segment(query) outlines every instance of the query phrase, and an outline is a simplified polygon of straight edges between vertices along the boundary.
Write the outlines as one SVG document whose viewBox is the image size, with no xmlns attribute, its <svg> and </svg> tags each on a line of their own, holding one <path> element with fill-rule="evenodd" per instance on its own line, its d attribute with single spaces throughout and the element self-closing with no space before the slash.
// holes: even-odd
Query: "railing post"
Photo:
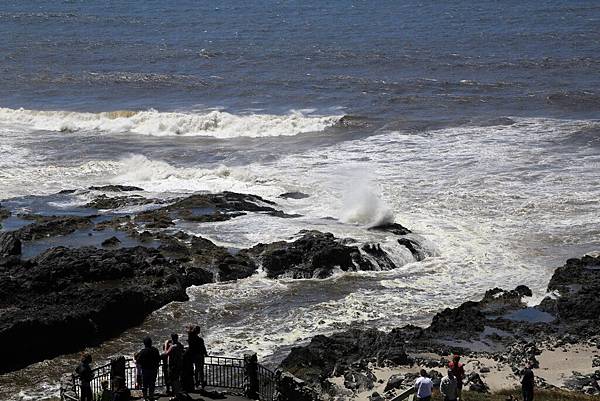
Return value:
<svg viewBox="0 0 600 401">
<path fill-rule="evenodd" d="M 111 360 L 110 365 L 110 383 L 111 389 L 115 389 L 115 378 L 120 377 L 126 381 L 126 377 L 125 373 L 126 369 L 126 360 L 124 356 L 119 357 Z"/>
<path fill-rule="evenodd" d="M 244 355 L 244 393 L 247 398 L 254 400 L 259 400 L 259 388 L 258 365 L 257 353 L 249 353 Z"/>
</svg>

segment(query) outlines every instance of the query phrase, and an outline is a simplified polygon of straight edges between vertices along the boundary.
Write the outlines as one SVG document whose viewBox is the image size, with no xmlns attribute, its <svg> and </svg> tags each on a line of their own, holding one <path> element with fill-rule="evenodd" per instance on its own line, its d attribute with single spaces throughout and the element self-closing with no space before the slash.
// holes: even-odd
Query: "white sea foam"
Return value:
<svg viewBox="0 0 600 401">
<path fill-rule="evenodd" d="M 103 132 L 115 134 L 128 133 L 156 136 L 209 136 L 219 138 L 289 136 L 301 133 L 321 131 L 337 122 L 341 116 L 320 116 L 306 115 L 296 110 L 284 115 L 259 114 L 237 115 L 215 110 L 197 113 L 145 111 L 119 111 L 96 113 L 88 113 L 64 111 L 43 111 L 19 109 L 0 108 L 0 123 L 40 130 L 71 132 L 84 131 Z"/>
</svg>

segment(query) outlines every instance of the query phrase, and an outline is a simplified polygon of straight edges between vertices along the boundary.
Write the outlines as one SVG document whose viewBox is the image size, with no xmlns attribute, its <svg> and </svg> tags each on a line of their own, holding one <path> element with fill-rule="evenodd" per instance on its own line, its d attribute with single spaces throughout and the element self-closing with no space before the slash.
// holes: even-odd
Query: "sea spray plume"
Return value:
<svg viewBox="0 0 600 401">
<path fill-rule="evenodd" d="M 373 176 L 361 166 L 356 168 L 349 169 L 350 173 L 345 173 L 345 185 L 342 189 L 342 195 L 343 209 L 342 220 L 347 223 L 360 224 L 370 227 L 372 227 L 394 222 L 394 215 L 388 204 L 381 198 L 381 190 L 378 186 Z"/>
</svg>

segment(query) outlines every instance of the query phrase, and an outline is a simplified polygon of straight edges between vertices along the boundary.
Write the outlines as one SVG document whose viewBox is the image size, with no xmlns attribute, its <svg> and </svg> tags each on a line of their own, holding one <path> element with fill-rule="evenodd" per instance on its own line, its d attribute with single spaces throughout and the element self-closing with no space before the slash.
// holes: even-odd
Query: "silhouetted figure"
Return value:
<svg viewBox="0 0 600 401">
<path fill-rule="evenodd" d="M 109 389 L 109 383 L 106 379 L 101 382 L 101 386 L 102 392 L 100 396 L 100 400 L 98 401 L 113 401 L 114 395 L 113 391 Z"/>
<path fill-rule="evenodd" d="M 440 392 L 442 396 L 444 401 L 456 401 L 458 398 L 458 382 L 452 370 L 448 368 L 447 375 L 443 377 L 440 383 Z"/>
<path fill-rule="evenodd" d="M 160 354 L 157 348 L 152 345 L 152 341 L 150 337 L 147 337 L 143 339 L 144 347 L 138 354 L 137 362 L 141 370 L 142 380 L 142 388 L 144 400 L 150 400 L 154 398 L 155 385 L 161 358 Z"/>
<path fill-rule="evenodd" d="M 463 386 L 463 381 L 465 376 L 464 365 L 458 361 L 460 361 L 460 356 L 457 354 L 455 354 L 452 361 L 449 363 L 448 367 L 453 373 L 457 381 L 457 399 L 461 399 L 462 388 Z"/>
<path fill-rule="evenodd" d="M 414 387 L 416 392 L 416 396 L 417 400 L 423 401 L 427 401 L 431 400 L 432 393 L 433 387 L 433 383 L 431 379 L 427 375 L 426 371 L 422 368 L 420 371 L 420 377 L 416 379 Z"/>
<path fill-rule="evenodd" d="M 161 355 L 163 376 L 164 380 L 166 393 L 167 395 L 171 394 L 172 387 L 169 373 L 168 362 L 168 357 L 166 354 L 167 349 L 169 348 L 172 343 L 172 339 L 169 339 L 164 342 L 163 347 L 163 354 Z"/>
<path fill-rule="evenodd" d="M 194 379 L 194 356 L 191 350 L 189 348 L 183 353 L 182 368 L 181 377 L 182 387 L 185 392 L 192 392 L 195 390 Z"/>
<path fill-rule="evenodd" d="M 528 362 L 522 372 L 522 378 L 521 382 L 522 386 L 523 401 L 533 401 L 534 395 L 534 379 L 535 379 L 531 364 Z"/>
<path fill-rule="evenodd" d="M 131 394 L 130 390 L 126 387 L 124 378 L 120 377 L 115 377 L 114 384 L 115 382 L 115 387 L 114 392 L 113 401 L 131 401 Z"/>
<path fill-rule="evenodd" d="M 204 378 L 204 358 L 208 355 L 204 341 L 202 337 L 200 337 L 200 326 L 193 326 L 188 331 L 188 348 L 191 353 L 191 356 L 193 360 L 194 368 L 194 372 L 195 386 L 200 387 L 203 389 L 206 384 Z"/>
<path fill-rule="evenodd" d="M 82 359 L 75 372 L 79 375 L 80 383 L 80 401 L 93 401 L 93 395 L 91 387 L 91 382 L 93 378 L 93 374 L 91 366 L 92 358 L 90 354 L 85 354 Z"/>
<path fill-rule="evenodd" d="M 183 361 L 183 354 L 184 350 L 183 346 L 179 341 L 177 334 L 173 333 L 171 336 L 172 343 L 168 347 L 165 353 L 168 359 L 168 365 L 169 377 L 175 397 L 180 394 L 182 389 L 181 384 L 181 377 Z"/>
<path fill-rule="evenodd" d="M 259 389 L 258 364 L 257 353 L 248 353 L 244 355 L 244 395 L 248 398 L 252 400 L 259 400 Z"/>
</svg>

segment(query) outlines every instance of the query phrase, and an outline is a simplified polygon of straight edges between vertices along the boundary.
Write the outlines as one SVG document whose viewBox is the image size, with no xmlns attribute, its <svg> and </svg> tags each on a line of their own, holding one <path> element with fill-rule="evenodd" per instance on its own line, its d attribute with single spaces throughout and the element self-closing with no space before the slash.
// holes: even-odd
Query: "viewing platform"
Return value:
<svg viewBox="0 0 600 401">
<path fill-rule="evenodd" d="M 204 371 L 204 377 L 206 384 L 205 391 L 196 390 L 185 393 L 195 400 L 223 400 L 238 401 L 247 400 L 274 401 L 276 396 L 277 380 L 276 373 L 257 362 L 255 354 L 250 354 L 240 358 L 213 356 L 205 356 Z M 95 400 L 102 392 L 102 382 L 107 381 L 112 389 L 116 376 L 125 379 L 125 386 L 131 390 L 133 400 L 141 397 L 141 386 L 139 373 L 134 360 L 119 357 L 106 364 L 93 368 L 93 378 L 91 382 L 92 392 Z M 81 385 L 78 375 L 74 373 L 64 377 L 61 386 L 61 401 L 79 401 Z M 173 396 L 164 394 L 166 387 L 163 366 L 161 361 L 156 382 L 156 395 L 158 400 L 168 400 Z"/>
</svg>

